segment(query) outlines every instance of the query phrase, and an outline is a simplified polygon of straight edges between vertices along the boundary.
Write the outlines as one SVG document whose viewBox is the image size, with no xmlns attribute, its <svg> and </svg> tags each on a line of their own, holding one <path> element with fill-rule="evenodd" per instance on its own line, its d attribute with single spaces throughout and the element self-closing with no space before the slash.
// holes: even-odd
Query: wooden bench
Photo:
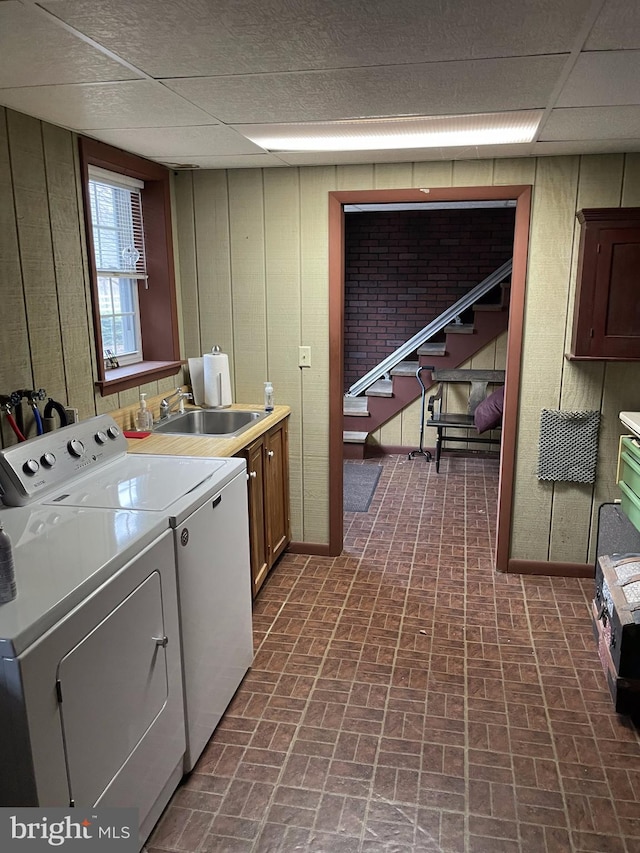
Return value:
<svg viewBox="0 0 640 853">
<path fill-rule="evenodd" d="M 458 369 L 432 370 L 432 381 L 440 383 L 437 392 L 429 398 L 428 407 L 430 418 L 425 425 L 437 428 L 437 436 L 435 448 L 436 469 L 438 473 L 442 451 L 450 448 L 443 447 L 445 443 L 464 443 L 500 445 L 500 436 L 494 436 L 500 427 L 493 429 L 494 434 L 478 435 L 474 421 L 474 414 L 477 407 L 493 389 L 488 389 L 488 385 L 503 385 L 505 380 L 505 370 Z M 447 385 L 465 383 L 469 386 L 466 413 L 442 411 L 443 393 Z M 466 434 L 450 434 L 449 430 L 462 431 Z"/>
</svg>

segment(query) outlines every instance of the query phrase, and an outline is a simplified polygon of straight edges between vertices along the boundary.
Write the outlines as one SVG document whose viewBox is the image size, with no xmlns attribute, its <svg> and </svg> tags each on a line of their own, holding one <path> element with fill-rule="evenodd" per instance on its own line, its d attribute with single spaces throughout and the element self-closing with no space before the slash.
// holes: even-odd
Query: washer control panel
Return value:
<svg viewBox="0 0 640 853">
<path fill-rule="evenodd" d="M 52 490 L 81 476 L 98 467 L 127 453 L 127 441 L 113 418 L 108 415 L 100 415 L 33 438 L 0 451 L 0 495 L 5 505 L 18 506 L 27 504 Z"/>
</svg>

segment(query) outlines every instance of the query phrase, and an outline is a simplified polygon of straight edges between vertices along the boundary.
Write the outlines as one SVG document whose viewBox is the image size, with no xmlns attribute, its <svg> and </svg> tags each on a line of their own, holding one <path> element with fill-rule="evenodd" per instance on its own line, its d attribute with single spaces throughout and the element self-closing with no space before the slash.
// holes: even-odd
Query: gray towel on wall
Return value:
<svg viewBox="0 0 640 853">
<path fill-rule="evenodd" d="M 600 411 L 580 411 L 574 412 L 543 409 L 541 413 L 539 446 L 538 479 L 544 480 L 595 483 L 598 444 L 598 433 L 600 417 Z"/>
</svg>

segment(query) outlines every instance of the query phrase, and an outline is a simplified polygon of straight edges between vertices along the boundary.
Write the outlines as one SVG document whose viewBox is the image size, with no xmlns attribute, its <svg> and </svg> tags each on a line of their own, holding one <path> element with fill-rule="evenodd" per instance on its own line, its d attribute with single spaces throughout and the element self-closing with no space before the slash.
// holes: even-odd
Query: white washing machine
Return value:
<svg viewBox="0 0 640 853">
<path fill-rule="evenodd" d="M 135 512 L 32 506 L 0 509 L 0 519 L 13 541 L 18 597 L 0 608 L 0 806 L 137 806 L 140 820 L 140 843 L 149 833 L 181 777 L 185 743 L 177 596 L 172 535 L 157 519 Z"/>
<path fill-rule="evenodd" d="M 123 515 L 137 519 L 140 526 L 156 531 L 172 528 L 171 547 L 177 572 L 180 638 L 186 729 L 183 770 L 191 770 L 252 661 L 251 593 L 245 461 L 238 459 L 212 459 L 127 455 L 127 444 L 111 417 L 99 416 L 18 445 L 0 453 L 0 483 L 5 492 L 4 500 L 13 504 L 38 504 L 41 512 L 86 513 L 107 517 Z M 7 511 L 21 514 L 25 507 Z"/>
</svg>

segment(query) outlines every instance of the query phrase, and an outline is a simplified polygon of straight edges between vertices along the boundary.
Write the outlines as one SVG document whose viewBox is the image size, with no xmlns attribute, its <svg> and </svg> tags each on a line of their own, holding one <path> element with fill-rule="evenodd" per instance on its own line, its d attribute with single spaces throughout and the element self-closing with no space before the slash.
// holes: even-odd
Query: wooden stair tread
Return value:
<svg viewBox="0 0 640 853">
<path fill-rule="evenodd" d="M 448 369 L 438 369 L 433 372 L 434 381 L 457 382 L 475 382 L 504 383 L 505 379 L 505 370 L 495 369 L 478 369 L 450 368 Z"/>
<path fill-rule="evenodd" d="M 395 366 L 390 372 L 392 376 L 414 376 L 420 365 L 417 361 L 404 361 Z"/>
<path fill-rule="evenodd" d="M 444 356 L 447 354 L 446 347 L 446 342 L 425 342 L 417 351 L 418 356 Z"/>
<path fill-rule="evenodd" d="M 365 395 L 369 396 L 386 397 L 393 397 L 392 380 L 380 379 L 372 384 L 366 391 Z"/>
<path fill-rule="evenodd" d="M 356 397 L 344 396 L 343 401 L 343 414 L 345 415 L 359 417 L 369 417 L 368 404 L 366 397 Z"/>
<path fill-rule="evenodd" d="M 343 431 L 343 443 L 353 443 L 360 444 L 365 443 L 368 437 L 368 433 L 363 431 L 364 432 L 356 431 Z"/>
<path fill-rule="evenodd" d="M 448 334 L 473 334 L 475 328 L 473 324 L 463 324 L 465 323 L 458 324 L 454 323 L 449 325 L 445 327 L 444 331 Z"/>
<path fill-rule="evenodd" d="M 504 306 L 499 303 L 477 303 L 472 306 L 473 311 L 499 311 L 504 310 Z"/>
</svg>

